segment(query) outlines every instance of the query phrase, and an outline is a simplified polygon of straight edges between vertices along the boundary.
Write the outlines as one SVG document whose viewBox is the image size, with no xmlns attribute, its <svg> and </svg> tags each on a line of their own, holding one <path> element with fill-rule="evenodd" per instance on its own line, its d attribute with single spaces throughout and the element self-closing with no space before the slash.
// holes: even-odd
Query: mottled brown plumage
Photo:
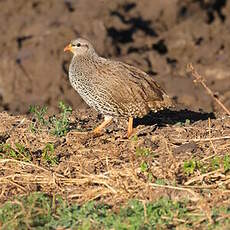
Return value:
<svg viewBox="0 0 230 230">
<path fill-rule="evenodd" d="M 132 131 L 132 127 L 133 117 L 142 117 L 152 111 L 156 111 L 172 105 L 171 101 L 167 94 L 161 88 L 149 75 L 137 68 L 124 63 L 103 58 L 98 55 L 89 41 L 80 38 L 71 42 L 65 49 L 65 51 L 70 50 L 74 55 L 69 70 L 69 76 L 70 82 L 73 87 L 90 107 L 92 107 L 105 116 L 105 121 L 94 132 L 98 132 L 108 124 L 111 122 L 113 117 L 120 117 L 129 118 L 129 126 L 128 135 L 130 135 Z"/>
</svg>

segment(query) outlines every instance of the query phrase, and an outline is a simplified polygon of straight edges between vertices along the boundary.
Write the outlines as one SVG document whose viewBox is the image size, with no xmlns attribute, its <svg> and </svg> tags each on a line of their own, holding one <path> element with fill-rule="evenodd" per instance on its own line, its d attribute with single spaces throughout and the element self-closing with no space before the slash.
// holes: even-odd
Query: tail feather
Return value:
<svg viewBox="0 0 230 230">
<path fill-rule="evenodd" d="M 159 101 L 152 100 L 154 101 L 149 101 L 148 104 L 149 108 L 153 111 L 156 112 L 160 110 L 166 109 L 172 107 L 174 107 L 174 105 L 171 99 L 167 94 L 163 94 L 163 100 L 157 100 Z"/>
</svg>

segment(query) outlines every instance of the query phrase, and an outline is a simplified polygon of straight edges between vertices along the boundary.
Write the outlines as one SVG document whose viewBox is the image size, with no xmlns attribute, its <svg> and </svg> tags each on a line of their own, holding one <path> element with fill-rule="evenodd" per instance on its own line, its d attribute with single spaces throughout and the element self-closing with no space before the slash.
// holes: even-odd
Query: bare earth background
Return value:
<svg viewBox="0 0 230 230">
<path fill-rule="evenodd" d="M 230 66 L 229 62 L 230 50 L 230 1 L 218 1 L 166 0 L 162 1 L 158 0 L 126 1 L 79 0 L 75 1 L 66 0 L 57 1 L 9 0 L 0 2 L 1 11 L 0 20 L 4 22 L 0 28 L 0 106 L 1 110 L 6 110 L 15 114 L 27 112 L 29 105 L 34 104 L 49 105 L 49 112 L 57 112 L 58 101 L 63 100 L 76 108 L 85 107 L 82 101 L 76 94 L 69 84 L 66 71 L 72 55 L 63 53 L 63 48 L 70 40 L 80 36 L 86 37 L 93 42 L 97 50 L 102 56 L 114 58 L 134 65 L 153 75 L 176 101 L 191 109 L 209 111 L 217 110 L 201 87 L 193 85 L 191 80 L 186 73 L 186 65 L 191 62 L 204 74 L 210 87 L 229 108 L 230 104 Z"/>
<path fill-rule="evenodd" d="M 206 219 L 210 225 L 214 222 L 212 211 L 214 207 L 229 207 L 230 201 L 230 156 L 230 120 L 200 85 L 194 85 L 192 76 L 185 71 L 187 64 L 192 63 L 205 79 L 208 86 L 226 107 L 230 107 L 230 1 L 220 0 L 128 0 L 124 1 L 80 0 L 0 0 L 0 110 L 5 112 L 0 113 L 0 139 L 1 143 L 0 160 L 0 199 L 1 203 L 19 194 L 27 194 L 34 191 L 41 191 L 50 194 L 60 194 L 68 200 L 82 204 L 90 200 L 98 200 L 110 204 L 113 208 L 132 199 L 138 199 L 146 201 L 153 201 L 164 195 L 174 200 L 189 199 L 190 211 L 196 213 L 201 211 L 205 215 L 192 226 L 198 229 Z M 72 55 L 63 52 L 63 48 L 73 39 L 80 36 L 85 37 L 92 41 L 100 55 L 123 61 L 138 67 L 149 73 L 163 86 L 178 106 L 174 109 L 151 114 L 144 119 L 134 120 L 138 135 L 130 140 L 124 138 L 126 131 L 122 122 L 109 127 L 105 134 L 97 138 L 75 132 L 91 130 L 102 121 L 95 111 L 87 107 L 70 85 L 67 72 Z M 31 132 L 32 116 L 27 114 L 31 104 L 48 106 L 48 114 L 57 114 L 60 99 L 75 109 L 70 118 L 70 129 L 66 136 L 60 138 L 50 134 L 46 127 L 38 132 Z M 52 153 L 57 159 L 57 164 L 53 166 L 42 161 L 44 151 Z M 21 160 L 22 152 L 30 155 L 30 161 Z M 230 217 L 224 214 L 219 217 L 221 221 Z M 12 156 L 12 151 L 18 154 L 16 158 Z"/>
</svg>

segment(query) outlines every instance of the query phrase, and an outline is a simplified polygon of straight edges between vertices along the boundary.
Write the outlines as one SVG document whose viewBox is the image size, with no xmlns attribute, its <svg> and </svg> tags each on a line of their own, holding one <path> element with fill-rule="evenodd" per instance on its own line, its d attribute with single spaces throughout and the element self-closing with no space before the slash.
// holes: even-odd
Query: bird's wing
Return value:
<svg viewBox="0 0 230 230">
<path fill-rule="evenodd" d="M 150 109 L 156 110 L 162 107 L 167 107 L 170 102 L 167 98 L 169 99 L 165 92 L 160 87 L 149 75 L 137 68 L 130 65 L 119 62 L 111 61 L 107 60 L 107 61 L 103 63 L 103 68 L 100 68 L 101 74 L 98 69 L 97 73 L 98 77 L 102 77 L 104 83 L 102 87 L 108 92 L 111 98 L 114 102 L 127 107 L 135 105 L 146 114 Z"/>
<path fill-rule="evenodd" d="M 136 67 L 121 63 L 127 71 L 128 72 L 128 76 L 127 76 L 130 80 L 136 82 L 137 87 L 140 92 L 144 92 L 145 94 L 145 101 L 151 109 L 156 110 L 166 107 L 168 107 L 172 106 L 172 102 L 171 100 L 164 90 L 154 81 L 152 77 L 147 74 L 143 71 L 137 68 Z"/>
</svg>

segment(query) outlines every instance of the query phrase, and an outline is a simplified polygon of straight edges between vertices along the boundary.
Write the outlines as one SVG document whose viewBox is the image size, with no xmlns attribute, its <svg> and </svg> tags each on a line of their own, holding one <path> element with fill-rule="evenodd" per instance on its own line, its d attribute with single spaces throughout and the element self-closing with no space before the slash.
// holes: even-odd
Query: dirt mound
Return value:
<svg viewBox="0 0 230 230">
<path fill-rule="evenodd" d="M 230 9 L 230 2 L 224 0 L 194 1 L 190 0 L 140 1 L 114 1 L 110 2 L 86 0 L 74 1 L 69 0 L 57 1 L 53 0 L 49 1 L 35 0 L 37 1 L 18 0 L 20 1 L 0 1 L 1 12 L 0 19 L 4 23 L 0 30 L 1 34 L 0 43 L 1 52 L 0 57 L 0 93 L 1 97 L 0 108 L 15 113 L 27 113 L 30 104 L 48 105 L 51 113 L 57 111 L 58 100 L 63 100 L 76 108 L 86 107 L 70 86 L 66 73 L 71 56 L 63 53 L 63 47 L 72 39 L 78 36 L 83 36 L 88 38 L 95 44 L 96 48 L 101 55 L 118 59 L 137 66 L 153 75 L 177 102 L 191 109 L 197 110 L 201 108 L 206 111 L 217 111 L 210 99 L 201 88 L 193 85 L 191 80 L 186 73 L 186 65 L 191 62 L 206 76 L 208 84 L 226 105 L 230 107 L 229 57 L 229 29 L 230 18 L 227 14 Z"/>
</svg>

